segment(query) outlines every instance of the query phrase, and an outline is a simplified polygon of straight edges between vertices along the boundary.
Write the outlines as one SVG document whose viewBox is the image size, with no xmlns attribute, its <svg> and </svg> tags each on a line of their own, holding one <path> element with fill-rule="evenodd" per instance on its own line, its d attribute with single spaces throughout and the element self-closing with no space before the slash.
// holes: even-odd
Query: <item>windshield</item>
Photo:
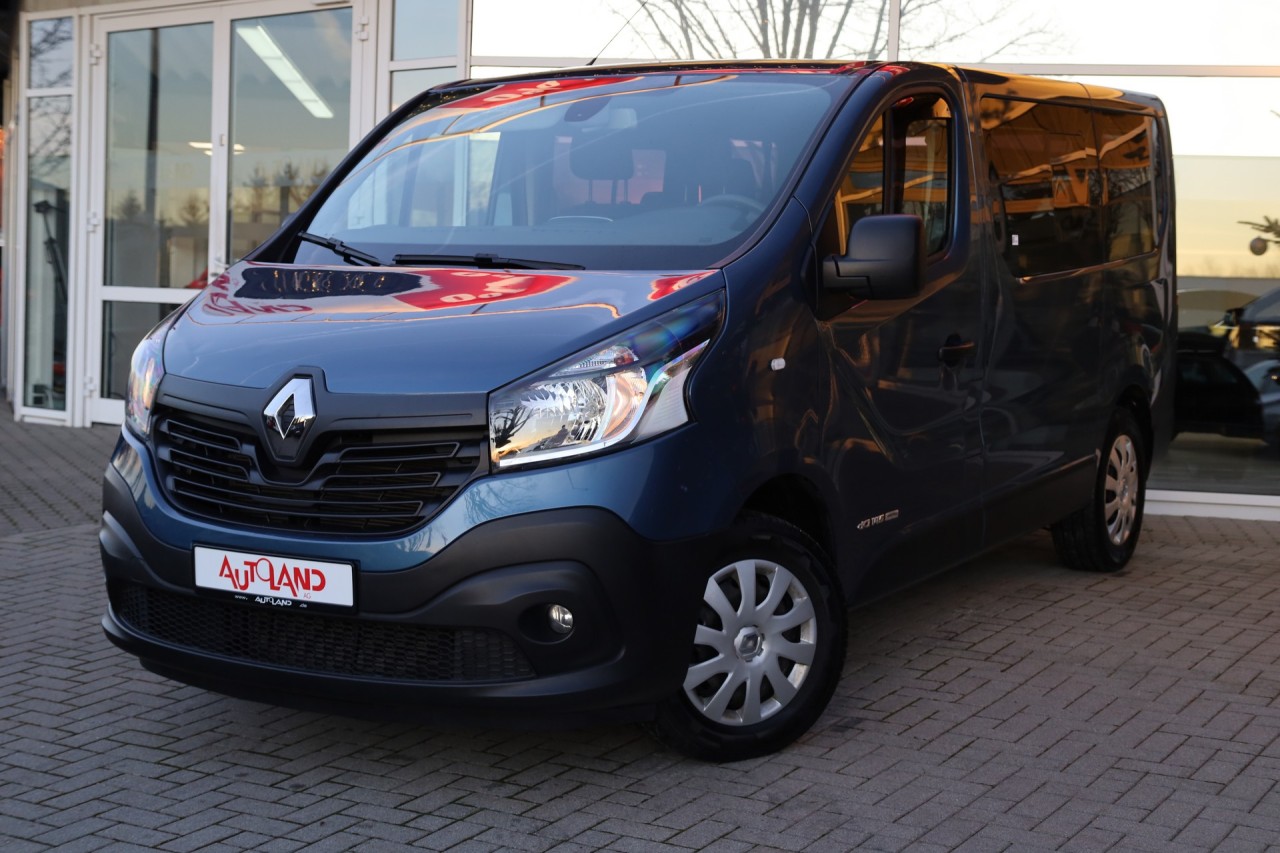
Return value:
<svg viewBox="0 0 1280 853">
<path fill-rule="evenodd" d="M 327 240 L 307 240 L 296 245 L 296 263 L 331 264 L 350 262 L 351 248 L 389 263 L 431 263 L 431 256 L 467 257 L 489 255 L 609 269 L 705 268 L 728 255 L 745 239 L 791 178 L 797 160 L 851 80 L 827 74 L 713 72 L 621 75 L 490 84 L 434 98 L 387 133 L 323 202 L 304 230 Z"/>
</svg>

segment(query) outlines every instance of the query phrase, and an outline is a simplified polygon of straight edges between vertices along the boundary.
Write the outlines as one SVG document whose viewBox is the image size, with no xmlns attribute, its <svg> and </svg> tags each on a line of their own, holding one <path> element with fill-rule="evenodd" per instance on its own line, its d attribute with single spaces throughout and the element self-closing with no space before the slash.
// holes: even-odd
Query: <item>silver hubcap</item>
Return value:
<svg viewBox="0 0 1280 853">
<path fill-rule="evenodd" d="M 1140 487 L 1139 465 L 1135 446 L 1130 436 L 1118 435 L 1112 446 L 1106 465 L 1103 500 L 1104 506 L 1104 519 L 1109 539 L 1114 546 L 1124 545 L 1132 533 L 1137 516 Z"/>
<path fill-rule="evenodd" d="M 757 723 L 780 711 L 795 696 L 808 673 L 816 648 L 817 621 L 811 597 L 791 572 L 774 562 L 753 559 L 736 562 L 716 572 L 708 581 L 704 594 L 705 607 L 695 634 L 695 662 L 689 667 L 684 684 L 685 695 L 704 716 L 717 723 L 739 726 Z"/>
</svg>

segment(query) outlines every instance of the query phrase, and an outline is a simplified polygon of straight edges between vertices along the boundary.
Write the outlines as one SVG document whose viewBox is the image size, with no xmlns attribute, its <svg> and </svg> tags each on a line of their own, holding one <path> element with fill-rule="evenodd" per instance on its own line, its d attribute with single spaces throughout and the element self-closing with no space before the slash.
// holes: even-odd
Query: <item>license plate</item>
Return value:
<svg viewBox="0 0 1280 853">
<path fill-rule="evenodd" d="M 194 550 L 195 564 L 195 582 L 198 587 L 233 593 L 267 604 L 287 604 L 292 603 L 353 606 L 353 565 L 346 563 L 325 562 L 308 558 L 248 553 L 196 546 Z"/>
</svg>

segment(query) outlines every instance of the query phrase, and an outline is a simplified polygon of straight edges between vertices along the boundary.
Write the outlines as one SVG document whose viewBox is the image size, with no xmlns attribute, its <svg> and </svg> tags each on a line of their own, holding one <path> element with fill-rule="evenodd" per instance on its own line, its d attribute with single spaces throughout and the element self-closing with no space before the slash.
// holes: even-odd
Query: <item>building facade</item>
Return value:
<svg viewBox="0 0 1280 853">
<path fill-rule="evenodd" d="M 1173 12 L 1157 0 L 1084 0 L 1050 7 L 1034 0 L 947 0 L 915 5 L 899 0 L 830 0 L 804 8 L 772 0 L 722 0 L 231 0 L 208 2 L 24 0 L 11 18 L 9 70 L 4 89 L 3 284 L 0 293 L 0 378 L 17 419 L 74 426 L 121 422 L 130 353 L 149 327 L 280 226 L 348 149 L 396 105 L 423 88 L 451 79 L 584 64 L 683 58 L 803 56 L 944 61 L 1102 83 L 1161 95 L 1171 114 L 1179 217 L 1179 435 L 1152 474 L 1151 510 L 1280 519 L 1280 66 L 1273 39 L 1280 30 L 1280 6 L 1260 0 L 1219 0 L 1211 13 Z"/>
</svg>

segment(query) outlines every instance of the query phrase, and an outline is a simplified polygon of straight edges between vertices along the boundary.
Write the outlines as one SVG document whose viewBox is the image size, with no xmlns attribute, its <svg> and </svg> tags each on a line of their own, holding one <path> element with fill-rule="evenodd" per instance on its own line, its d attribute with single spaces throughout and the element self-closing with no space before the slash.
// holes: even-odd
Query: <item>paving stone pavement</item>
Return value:
<svg viewBox="0 0 1280 853">
<path fill-rule="evenodd" d="M 835 700 L 813 731 L 794 746 L 772 757 L 720 766 L 687 761 L 649 740 L 637 726 L 609 726 L 550 733 L 491 730 L 443 730 L 306 713 L 225 698 L 150 675 L 105 640 L 97 622 L 105 604 L 95 543 L 98 480 L 116 430 L 21 426 L 0 415 L 0 583 L 6 606 L 0 624 L 0 851 L 333 851 L 458 850 L 582 851 L 963 850 L 1266 850 L 1280 843 L 1280 524 L 1150 517 L 1137 558 L 1118 576 L 1089 576 L 1060 569 L 1046 534 L 1036 535 L 852 615 L 848 662 Z"/>
</svg>

